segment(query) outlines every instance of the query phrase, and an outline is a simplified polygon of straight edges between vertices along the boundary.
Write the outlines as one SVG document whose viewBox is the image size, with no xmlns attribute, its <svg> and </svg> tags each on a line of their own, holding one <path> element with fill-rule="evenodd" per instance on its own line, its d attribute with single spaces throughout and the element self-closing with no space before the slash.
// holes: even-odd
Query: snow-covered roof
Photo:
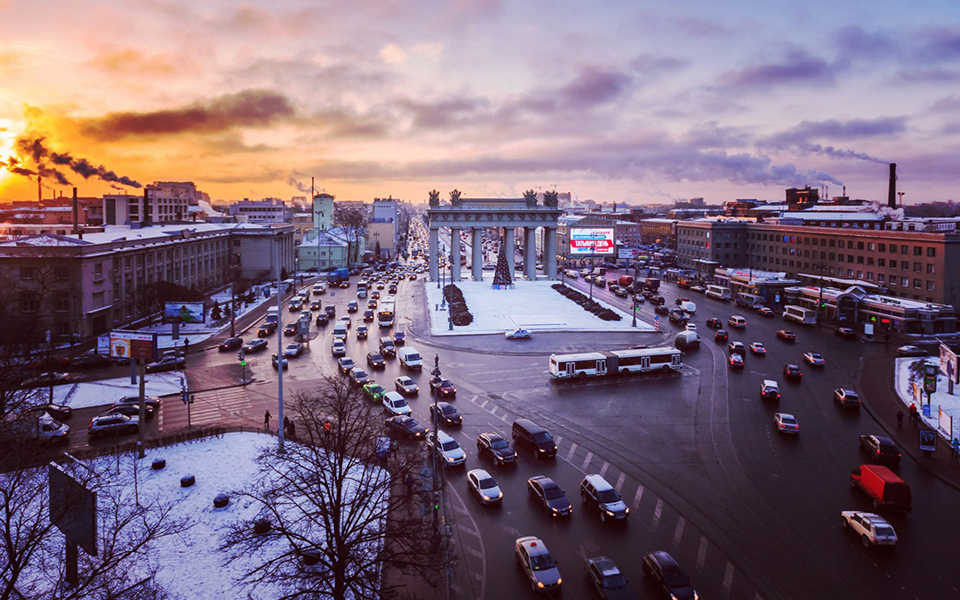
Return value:
<svg viewBox="0 0 960 600">
<path fill-rule="evenodd" d="M 840 221 L 844 220 L 857 221 L 880 221 L 884 220 L 883 216 L 873 212 L 855 211 L 786 211 L 781 213 L 780 219 L 794 219 L 808 221 Z"/>
<path fill-rule="evenodd" d="M 80 240 L 75 237 L 49 233 L 44 233 L 11 241 L 0 243 L 0 246 L 13 247 L 21 247 L 25 246 L 40 247 L 72 247 L 89 245 L 93 243 L 86 239 Z"/>
</svg>

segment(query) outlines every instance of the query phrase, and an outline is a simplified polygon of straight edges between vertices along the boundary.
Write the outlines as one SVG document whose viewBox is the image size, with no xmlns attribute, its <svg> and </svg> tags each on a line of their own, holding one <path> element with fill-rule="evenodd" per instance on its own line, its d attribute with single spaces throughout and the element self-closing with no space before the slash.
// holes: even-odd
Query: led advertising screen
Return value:
<svg viewBox="0 0 960 600">
<path fill-rule="evenodd" d="M 615 252 L 614 233 L 614 228 L 571 228 L 569 235 L 569 255 L 574 256 L 607 255 L 613 256 Z"/>
<path fill-rule="evenodd" d="M 110 356 L 115 358 L 126 359 L 132 358 L 138 361 L 142 356 L 145 361 L 152 361 L 156 359 L 157 338 L 156 333 L 140 333 L 115 330 L 110 332 Z"/>
<path fill-rule="evenodd" d="M 204 315 L 205 311 L 203 302 L 167 302 L 164 307 L 164 319 L 168 322 L 178 318 L 180 323 L 205 323 Z"/>
</svg>

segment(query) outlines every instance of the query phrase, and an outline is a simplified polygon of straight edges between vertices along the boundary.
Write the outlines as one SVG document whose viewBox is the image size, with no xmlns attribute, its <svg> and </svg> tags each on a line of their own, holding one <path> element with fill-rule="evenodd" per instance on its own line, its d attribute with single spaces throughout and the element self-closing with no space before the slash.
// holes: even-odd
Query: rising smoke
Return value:
<svg viewBox="0 0 960 600">
<path fill-rule="evenodd" d="M 304 177 L 304 174 L 294 170 L 291 173 L 288 178 L 287 183 L 292 186 L 296 187 L 300 192 L 305 193 L 311 193 L 311 186 L 307 185 L 299 180 L 298 177 Z"/>
<path fill-rule="evenodd" d="M 95 166 L 85 158 L 72 156 L 68 153 L 55 152 L 46 147 L 43 137 L 21 137 L 16 140 L 15 149 L 20 156 L 9 156 L 6 162 L 0 161 L 10 172 L 27 177 L 39 176 L 45 179 L 51 179 L 62 185 L 70 185 L 69 178 L 57 167 L 65 167 L 86 179 L 96 177 L 104 181 L 141 189 L 142 184 L 126 176 L 121 176 L 101 165 Z M 34 165 L 34 170 L 21 165 L 28 158 Z"/>
</svg>

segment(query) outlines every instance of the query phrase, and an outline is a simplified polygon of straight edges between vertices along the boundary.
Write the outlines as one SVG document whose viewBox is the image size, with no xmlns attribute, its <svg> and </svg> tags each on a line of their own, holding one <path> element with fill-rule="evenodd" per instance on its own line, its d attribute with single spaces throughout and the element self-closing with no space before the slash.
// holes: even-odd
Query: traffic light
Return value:
<svg viewBox="0 0 960 600">
<path fill-rule="evenodd" d="M 433 499 L 433 510 L 437 512 L 440 508 L 440 502 L 441 496 L 440 492 L 434 492 Z"/>
<path fill-rule="evenodd" d="M 238 359 L 241 364 L 241 365 L 245 365 L 245 352 L 242 348 L 238 353 Z"/>
</svg>

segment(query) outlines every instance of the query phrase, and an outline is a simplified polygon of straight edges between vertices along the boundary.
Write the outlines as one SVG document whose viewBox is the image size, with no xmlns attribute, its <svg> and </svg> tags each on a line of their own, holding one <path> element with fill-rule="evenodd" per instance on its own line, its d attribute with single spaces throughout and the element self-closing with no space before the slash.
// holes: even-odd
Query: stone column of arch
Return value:
<svg viewBox="0 0 960 600">
<path fill-rule="evenodd" d="M 461 265 L 461 228 L 457 227 L 456 228 L 450 227 L 450 242 L 451 250 L 450 254 L 451 260 L 451 283 L 455 283 L 460 281 Z"/>
<path fill-rule="evenodd" d="M 525 227 L 524 258 L 524 272 L 527 279 L 532 281 L 536 280 L 536 227 Z"/>
<path fill-rule="evenodd" d="M 479 227 L 472 227 L 472 264 L 471 269 L 473 281 L 482 281 L 483 250 L 482 245 L 482 237 L 483 229 Z"/>
<path fill-rule="evenodd" d="M 557 228 L 553 227 L 546 227 L 544 230 L 544 265 L 546 274 L 548 278 L 553 280 L 557 279 L 558 274 L 557 269 Z"/>
<path fill-rule="evenodd" d="M 439 247 L 439 231 L 438 227 L 430 226 L 429 231 L 428 251 L 429 257 L 429 277 L 430 281 L 435 282 L 439 281 L 438 253 Z"/>
<path fill-rule="evenodd" d="M 515 256 L 516 252 L 515 243 L 515 227 L 506 227 L 505 230 L 504 241 L 509 272 L 510 274 L 511 280 L 515 280 Z"/>
</svg>

